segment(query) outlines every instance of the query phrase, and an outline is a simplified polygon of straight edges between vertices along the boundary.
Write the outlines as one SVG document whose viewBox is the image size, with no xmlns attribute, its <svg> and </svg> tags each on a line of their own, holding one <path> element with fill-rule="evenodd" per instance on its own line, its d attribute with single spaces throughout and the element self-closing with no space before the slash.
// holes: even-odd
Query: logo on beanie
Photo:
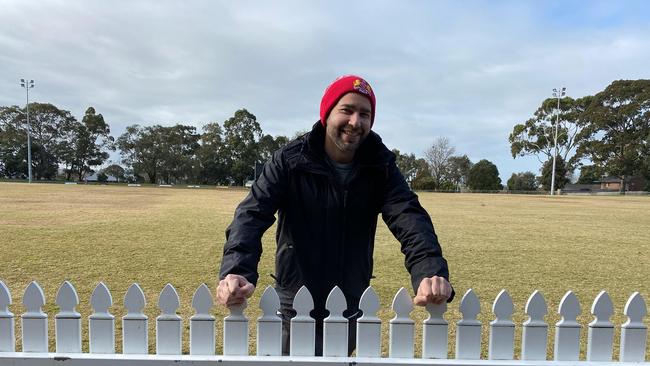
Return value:
<svg viewBox="0 0 650 366">
<path fill-rule="evenodd" d="M 366 95 L 371 96 L 372 94 L 372 90 L 370 86 L 365 80 L 361 79 L 356 79 L 353 83 L 353 88 L 357 91 Z"/>
</svg>

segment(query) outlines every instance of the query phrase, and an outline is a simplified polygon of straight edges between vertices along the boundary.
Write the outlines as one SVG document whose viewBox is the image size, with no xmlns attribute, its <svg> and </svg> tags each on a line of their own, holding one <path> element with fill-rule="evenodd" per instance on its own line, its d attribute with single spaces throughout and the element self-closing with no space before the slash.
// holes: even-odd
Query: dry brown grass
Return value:
<svg viewBox="0 0 650 366">
<path fill-rule="evenodd" d="M 65 279 L 73 282 L 81 300 L 79 310 L 85 318 L 90 314 L 89 297 L 98 281 L 104 281 L 111 290 L 115 304 L 110 310 L 119 317 L 123 314 L 122 301 L 129 284 L 137 281 L 144 290 L 148 301 L 145 311 L 150 317 L 150 348 L 154 350 L 153 322 L 157 313 L 157 297 L 164 284 L 171 281 L 181 297 L 180 313 L 186 318 L 192 314 L 191 295 L 202 281 L 214 288 L 226 228 L 238 203 L 247 192 L 243 190 L 221 189 L 176 189 L 112 186 L 57 185 L 0 183 L 0 279 L 9 286 L 15 303 L 10 309 L 16 314 L 23 313 L 22 292 L 31 280 L 37 280 L 44 289 L 48 303 L 44 309 L 52 316 L 58 311 L 54 301 L 57 289 Z M 583 325 L 590 320 L 589 307 L 600 290 L 607 290 L 615 305 L 614 324 L 622 324 L 624 303 L 634 290 L 648 297 L 650 287 L 650 197 L 562 197 L 420 193 L 420 199 L 431 215 L 448 261 L 457 295 L 446 317 L 451 323 L 450 355 L 453 355 L 455 322 L 459 320 L 458 305 L 462 294 L 472 287 L 480 296 L 483 312 L 480 319 L 487 323 L 491 318 L 491 303 L 502 287 L 508 290 L 515 304 L 516 334 L 520 334 L 526 300 L 534 289 L 542 290 L 549 306 L 547 321 L 551 325 L 559 320 L 556 313 L 560 298 L 569 289 L 575 291 L 581 303 Z M 376 240 L 374 286 L 380 295 L 383 307 L 388 308 L 395 292 L 401 287 L 410 287 L 398 244 L 384 225 L 380 223 Z M 273 227 L 263 238 L 265 251 L 260 267 L 260 290 L 272 283 L 274 242 Z M 412 313 L 418 321 L 426 316 L 421 308 Z M 259 314 L 252 305 L 247 311 L 253 320 Z M 379 314 L 386 320 L 394 316 L 388 309 Z M 215 306 L 216 316 L 220 319 L 226 311 Z M 250 304 L 257 303 L 262 291 L 257 291 Z M 186 321 L 184 336 L 187 352 L 188 326 Z"/>
</svg>

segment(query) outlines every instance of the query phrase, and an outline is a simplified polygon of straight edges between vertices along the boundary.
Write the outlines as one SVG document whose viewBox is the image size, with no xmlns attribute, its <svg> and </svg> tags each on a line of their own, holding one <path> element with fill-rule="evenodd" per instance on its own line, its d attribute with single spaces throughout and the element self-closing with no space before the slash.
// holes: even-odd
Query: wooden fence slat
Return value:
<svg viewBox="0 0 650 366">
<path fill-rule="evenodd" d="M 323 356 L 344 357 L 348 356 L 348 319 L 343 316 L 343 311 L 347 309 L 347 303 L 343 293 L 339 287 L 335 286 L 330 292 L 326 301 L 326 308 L 329 312 L 329 316 L 324 319 L 323 332 Z"/>
<path fill-rule="evenodd" d="M 403 286 L 395 295 L 392 304 L 392 309 L 396 314 L 394 318 L 389 321 L 389 357 L 394 358 L 412 358 L 414 354 L 414 321 L 409 317 L 410 313 L 413 309 L 413 303 L 411 297 Z"/>
<path fill-rule="evenodd" d="M 55 316 L 56 353 L 81 353 L 81 315 L 74 309 L 79 303 L 79 299 L 76 291 L 73 286 L 69 281 L 65 281 L 59 288 L 55 302 L 59 306 L 60 310 Z"/>
<path fill-rule="evenodd" d="M 14 334 L 15 325 L 14 314 L 10 312 L 8 307 L 12 304 L 12 301 L 9 289 L 1 280 L 0 283 L 0 352 L 15 352 L 15 332 Z"/>
<path fill-rule="evenodd" d="M 515 324 L 511 319 L 514 308 L 512 300 L 509 294 L 506 290 L 502 290 L 497 296 L 493 304 L 492 311 L 496 315 L 496 319 L 490 322 L 490 329 L 488 353 L 488 359 L 493 360 L 510 360 L 514 358 L 514 338 Z"/>
<path fill-rule="evenodd" d="M 446 359 L 448 354 L 448 322 L 444 320 L 443 316 L 447 309 L 447 303 L 443 302 L 442 304 L 427 304 L 426 309 L 429 314 L 428 318 L 423 321 L 422 354 L 422 358 L 429 358 Z"/>
<path fill-rule="evenodd" d="M 547 314 L 547 304 L 541 292 L 536 289 L 528 299 L 525 309 L 526 314 L 530 317 L 523 324 L 522 337 L 521 356 L 522 360 L 546 360 L 546 353 L 548 338 L 548 326 L 543 317 Z"/>
<path fill-rule="evenodd" d="M 122 317 L 123 331 L 123 354 L 148 354 L 148 317 L 142 312 L 146 304 L 144 293 L 137 283 L 133 283 L 129 288 L 124 299 L 124 305 L 127 310 L 127 314 Z"/>
<path fill-rule="evenodd" d="M 177 355 L 182 354 L 182 318 L 176 313 L 180 305 L 180 300 L 177 292 L 173 286 L 168 283 L 163 289 L 159 297 L 158 305 L 161 313 L 156 319 L 156 354 Z"/>
<path fill-rule="evenodd" d="M 262 314 L 257 321 L 257 356 L 280 356 L 282 353 L 282 321 L 277 313 L 280 308 L 280 302 L 278 294 L 273 287 L 267 286 L 260 300 L 260 307 Z"/>
<path fill-rule="evenodd" d="M 223 352 L 224 355 L 248 355 L 248 320 L 243 313 L 244 310 L 248 304 L 244 303 L 243 304 L 229 307 L 230 314 L 224 318 Z"/>
<path fill-rule="evenodd" d="M 362 316 L 357 321 L 356 346 L 356 352 L 358 357 L 371 357 L 376 358 L 381 356 L 381 320 L 376 316 L 380 308 L 380 304 L 378 296 L 372 287 L 368 287 L 361 296 L 359 307 L 362 312 Z"/>
<path fill-rule="evenodd" d="M 621 327 L 620 361 L 625 362 L 641 362 L 645 361 L 645 353 L 647 341 L 647 326 L 642 322 L 647 313 L 647 307 L 644 299 L 639 292 L 635 292 L 630 297 L 626 303 L 624 310 L 624 314 L 629 318 Z"/>
<path fill-rule="evenodd" d="M 460 311 L 462 315 L 462 319 L 457 322 L 456 346 L 455 351 L 456 359 L 480 359 L 481 345 L 481 322 L 476 319 L 480 311 L 480 303 L 478 297 L 471 288 L 464 295 L 460 304 Z"/>
<path fill-rule="evenodd" d="M 581 311 L 577 297 L 572 291 L 568 291 L 561 300 L 559 305 L 558 312 L 562 319 L 556 324 L 556 328 L 554 346 L 554 361 L 575 361 L 579 360 L 580 344 L 580 336 L 581 326 L 576 320 Z"/>
<path fill-rule="evenodd" d="M 203 282 L 196 290 L 193 296 L 192 302 L 192 306 L 195 310 L 195 314 L 190 319 L 190 354 L 197 355 L 215 355 L 215 350 L 216 342 L 215 317 L 210 314 L 210 310 L 214 305 L 212 295 L 207 285 Z"/>
<path fill-rule="evenodd" d="M 115 317 L 109 313 L 108 308 L 112 306 L 113 302 L 112 297 L 109 290 L 102 281 L 95 288 L 91 296 L 91 305 L 94 313 L 89 316 L 89 349 L 90 353 L 105 354 L 111 354 L 115 353 Z"/>
<path fill-rule="evenodd" d="M 612 361 L 614 325 L 609 320 L 613 313 L 613 305 L 611 300 L 606 291 L 601 291 L 592 304 L 591 312 L 595 319 L 589 324 L 588 333 L 587 356 L 587 361 Z"/>
<path fill-rule="evenodd" d="M 313 298 L 306 287 L 302 286 L 295 296 L 293 306 L 296 312 L 296 316 L 291 319 L 290 328 L 290 356 L 315 356 L 315 320 L 308 315 L 314 308 Z"/>
<path fill-rule="evenodd" d="M 22 329 L 22 336 L 23 352 L 48 352 L 48 315 L 42 311 L 42 306 L 45 305 L 45 297 L 42 288 L 33 280 L 27 287 L 24 293 L 23 303 L 27 310 L 21 317 Z"/>
</svg>

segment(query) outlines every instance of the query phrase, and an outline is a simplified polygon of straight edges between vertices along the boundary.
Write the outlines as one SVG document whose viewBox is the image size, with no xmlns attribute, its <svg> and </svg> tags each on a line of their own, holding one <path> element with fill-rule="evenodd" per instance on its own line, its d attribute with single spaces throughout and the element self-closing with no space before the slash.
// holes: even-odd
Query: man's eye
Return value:
<svg viewBox="0 0 650 366">
<path fill-rule="evenodd" d="M 364 118 L 370 118 L 370 114 L 368 113 L 361 113 L 361 117 Z"/>
</svg>

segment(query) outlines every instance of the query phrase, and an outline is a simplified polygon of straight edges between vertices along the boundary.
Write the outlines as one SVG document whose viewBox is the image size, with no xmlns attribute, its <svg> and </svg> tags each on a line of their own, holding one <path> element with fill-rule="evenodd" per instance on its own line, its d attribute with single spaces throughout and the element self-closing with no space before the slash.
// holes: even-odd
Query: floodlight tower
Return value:
<svg viewBox="0 0 650 366">
<path fill-rule="evenodd" d="M 29 117 L 29 89 L 34 88 L 34 80 L 25 81 L 27 79 L 20 79 L 21 83 L 21 87 L 25 88 L 26 92 L 26 99 L 27 103 L 26 106 L 27 126 L 28 162 L 28 175 L 29 183 L 33 182 L 32 181 L 32 174 L 31 151 L 31 136 L 30 138 L 31 133 Z"/>
<path fill-rule="evenodd" d="M 550 194 L 554 195 L 555 186 L 555 182 L 557 150 L 558 131 L 560 110 L 560 98 L 566 95 L 566 87 L 562 87 L 559 89 L 553 88 L 553 96 L 557 98 L 557 110 L 555 127 L 554 132 L 554 148 L 552 168 L 551 190 Z"/>
</svg>

